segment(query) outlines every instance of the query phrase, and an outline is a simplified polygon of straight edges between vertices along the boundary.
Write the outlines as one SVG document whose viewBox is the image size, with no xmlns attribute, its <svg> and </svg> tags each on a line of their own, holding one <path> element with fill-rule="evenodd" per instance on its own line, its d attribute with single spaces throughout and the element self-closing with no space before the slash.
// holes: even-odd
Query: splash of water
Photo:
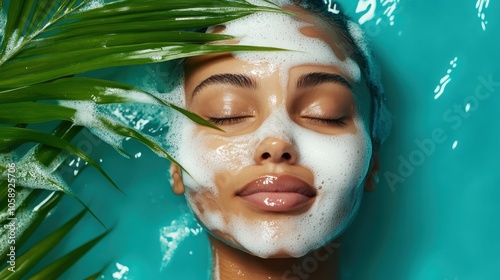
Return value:
<svg viewBox="0 0 500 280">
<path fill-rule="evenodd" d="M 481 25 L 484 32 L 486 30 L 486 26 L 488 23 L 488 21 L 486 19 L 485 10 L 488 8 L 489 4 L 489 0 L 477 0 L 476 4 L 475 8 L 476 7 L 478 13 L 477 15 L 480 20 L 481 20 Z"/>
<path fill-rule="evenodd" d="M 165 268 L 171 260 L 174 254 L 180 243 L 190 236 L 199 234 L 203 232 L 203 228 L 198 224 L 192 215 L 188 213 L 184 213 L 178 218 L 172 221 L 170 225 L 163 227 L 160 231 L 160 238 L 161 248 L 163 255 L 161 269 Z"/>
<path fill-rule="evenodd" d="M 115 272 L 112 275 L 113 279 L 117 280 L 126 279 L 127 279 L 126 273 L 127 274 L 129 270 L 129 268 L 128 267 L 124 265 L 117 262 L 116 264 L 116 268 L 119 270 Z"/>
<path fill-rule="evenodd" d="M 375 22 L 376 25 L 380 24 L 385 16 L 389 22 L 389 26 L 393 26 L 395 22 L 395 15 L 397 11 L 400 0 L 380 0 L 377 4 L 377 0 L 360 0 L 356 8 L 356 13 L 360 13 L 364 12 L 364 14 L 360 17 L 358 21 L 360 25 L 362 25 L 367 22 L 375 18 L 376 17 L 377 5 L 383 9 L 382 16 L 378 17 Z"/>
</svg>

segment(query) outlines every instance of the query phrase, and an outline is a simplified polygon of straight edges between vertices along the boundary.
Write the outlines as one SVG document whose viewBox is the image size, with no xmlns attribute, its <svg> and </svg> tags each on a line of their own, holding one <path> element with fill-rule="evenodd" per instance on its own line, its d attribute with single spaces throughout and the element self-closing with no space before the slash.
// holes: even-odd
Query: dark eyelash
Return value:
<svg viewBox="0 0 500 280">
<path fill-rule="evenodd" d="M 245 117 L 230 117 L 224 118 L 208 117 L 208 120 L 214 124 L 217 125 L 225 125 L 237 123 L 242 121 Z"/>
<path fill-rule="evenodd" d="M 337 126 L 342 126 L 346 125 L 346 123 L 345 118 L 334 118 L 330 119 L 316 118 L 308 118 L 312 121 L 317 122 L 328 125 Z"/>
</svg>

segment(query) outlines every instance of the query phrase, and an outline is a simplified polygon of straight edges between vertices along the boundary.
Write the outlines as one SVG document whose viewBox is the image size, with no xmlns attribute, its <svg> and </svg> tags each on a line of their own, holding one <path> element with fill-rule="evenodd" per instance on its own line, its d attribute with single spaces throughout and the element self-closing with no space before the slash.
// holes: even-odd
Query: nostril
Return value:
<svg viewBox="0 0 500 280">
<path fill-rule="evenodd" d="M 260 142 L 255 148 L 253 155 L 253 159 L 255 163 L 260 164 L 286 164 L 295 165 L 299 157 L 298 151 L 295 148 L 294 143 L 278 138 L 268 137 Z"/>
<path fill-rule="evenodd" d="M 284 159 L 288 161 L 291 160 L 292 156 L 290 155 L 291 154 L 287 152 L 283 154 L 282 157 Z"/>
</svg>

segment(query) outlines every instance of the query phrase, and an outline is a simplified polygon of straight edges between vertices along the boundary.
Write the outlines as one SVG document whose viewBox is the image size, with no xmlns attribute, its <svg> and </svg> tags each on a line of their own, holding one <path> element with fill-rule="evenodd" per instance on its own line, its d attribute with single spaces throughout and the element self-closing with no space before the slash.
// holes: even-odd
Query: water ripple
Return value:
<svg viewBox="0 0 500 280">
<path fill-rule="evenodd" d="M 360 25 L 362 25 L 367 22 L 375 18 L 375 13 L 377 9 L 377 5 L 382 8 L 383 9 L 382 16 L 378 17 L 375 22 L 376 25 L 380 24 L 384 17 L 387 18 L 390 26 L 394 25 L 395 16 L 400 0 L 379 0 L 377 4 L 377 0 L 359 0 L 358 4 L 356 8 L 356 13 L 364 12 L 364 14 L 360 17 L 358 21 Z"/>
</svg>

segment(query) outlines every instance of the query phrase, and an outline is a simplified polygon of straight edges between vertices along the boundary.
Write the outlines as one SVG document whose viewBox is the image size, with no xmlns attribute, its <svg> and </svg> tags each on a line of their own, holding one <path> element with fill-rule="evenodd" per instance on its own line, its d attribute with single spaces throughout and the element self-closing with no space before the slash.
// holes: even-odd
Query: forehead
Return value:
<svg viewBox="0 0 500 280">
<path fill-rule="evenodd" d="M 360 70 L 355 61 L 345 55 L 340 46 L 343 45 L 343 39 L 333 27 L 317 16 L 298 7 L 288 6 L 284 8 L 296 15 L 269 13 L 258 13 L 225 24 L 224 28 L 213 28 L 208 31 L 236 36 L 234 40 L 222 43 L 231 44 L 273 47 L 288 50 L 280 52 L 246 52 L 232 53 L 236 59 L 252 63 L 265 62 L 280 67 L 282 71 L 286 71 L 298 65 L 326 65 L 335 66 L 342 69 L 351 80 L 360 81 Z M 202 56 L 186 60 L 188 67 L 194 60 L 198 64 L 200 60 L 212 60 L 214 56 Z"/>
</svg>

